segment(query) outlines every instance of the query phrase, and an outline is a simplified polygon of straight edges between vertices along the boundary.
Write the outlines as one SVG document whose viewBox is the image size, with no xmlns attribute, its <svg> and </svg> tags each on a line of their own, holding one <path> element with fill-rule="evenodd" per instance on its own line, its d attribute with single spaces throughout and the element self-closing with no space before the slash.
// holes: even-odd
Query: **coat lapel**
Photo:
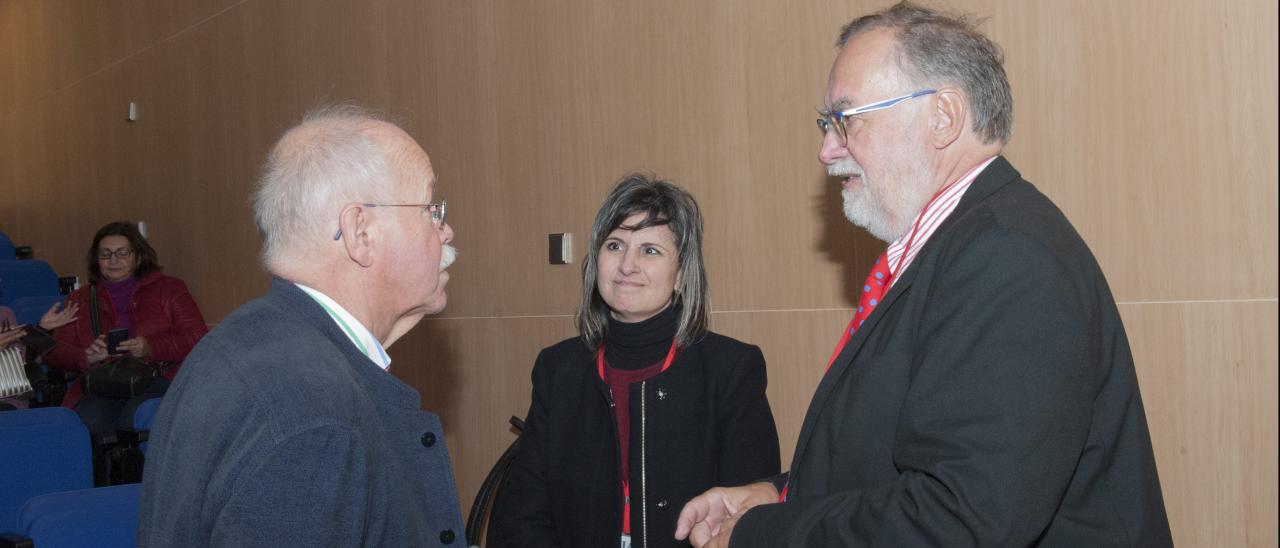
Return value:
<svg viewBox="0 0 1280 548">
<path fill-rule="evenodd" d="M 919 272 L 924 258 L 940 239 L 947 229 L 995 191 L 1011 182 L 1019 179 L 1020 175 L 1003 156 L 999 156 L 986 167 L 965 193 L 957 207 L 932 236 L 906 271 L 901 274 L 889 292 L 848 342 L 822 379 L 812 399 L 799 435 L 792 466 L 794 472 L 796 463 L 800 463 L 811 439 L 818 416 L 835 388 L 854 366 L 854 360 L 881 320 L 893 310 L 900 297 L 908 292 Z"/>
</svg>

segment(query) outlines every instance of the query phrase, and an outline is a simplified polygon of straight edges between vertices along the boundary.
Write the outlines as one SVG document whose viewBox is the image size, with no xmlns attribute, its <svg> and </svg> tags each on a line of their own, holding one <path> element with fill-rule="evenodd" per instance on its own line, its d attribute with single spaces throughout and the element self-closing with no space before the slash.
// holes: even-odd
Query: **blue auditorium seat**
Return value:
<svg viewBox="0 0 1280 548">
<path fill-rule="evenodd" d="M 3 294 L 3 305 L 10 306 L 18 298 L 33 296 L 56 295 L 60 294 L 57 275 L 47 262 L 40 260 L 9 260 L 0 262 L 0 290 Z"/>
<path fill-rule="evenodd" d="M 77 548 L 81 547 L 112 548 L 136 547 L 136 534 L 141 483 L 50 493 L 31 498 L 22 508 L 17 519 L 17 533 L 32 540 L 37 548 Z"/>
<path fill-rule="evenodd" d="M 16 248 L 9 236 L 1 231 L 0 233 L 0 261 L 7 260 L 12 260 L 16 259 Z"/>
<path fill-rule="evenodd" d="M 20 507 L 31 497 L 47 493 L 92 487 L 92 466 L 88 432 L 73 410 L 57 407 L 0 411 L 0 532 L 9 531 L 14 525 Z"/>
<path fill-rule="evenodd" d="M 144 401 L 135 410 L 133 421 L 133 429 L 139 431 L 150 431 L 152 423 L 163 398 L 152 398 Z M 147 441 L 142 441 L 138 448 L 145 454 L 147 447 Z"/>
<path fill-rule="evenodd" d="M 65 298 L 61 295 L 41 295 L 37 296 L 20 297 L 13 300 L 10 307 L 14 312 L 17 318 L 18 324 L 34 325 L 38 325 L 41 317 L 55 303 L 62 302 Z"/>
</svg>

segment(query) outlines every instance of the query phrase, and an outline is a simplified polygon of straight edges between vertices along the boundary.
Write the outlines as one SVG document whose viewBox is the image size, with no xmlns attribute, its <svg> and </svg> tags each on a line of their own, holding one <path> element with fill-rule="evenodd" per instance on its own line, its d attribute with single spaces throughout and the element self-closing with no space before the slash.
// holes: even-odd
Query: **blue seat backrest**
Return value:
<svg viewBox="0 0 1280 548">
<path fill-rule="evenodd" d="M 47 493 L 92 487 L 92 468 L 88 432 L 74 411 L 59 407 L 24 409 L 0 412 L 0 531 L 14 528 L 18 510 L 30 497 Z"/>
<path fill-rule="evenodd" d="M 149 431 L 157 411 L 163 399 L 161 398 L 151 398 L 142 402 L 136 409 L 134 414 L 133 425 L 134 429 L 139 430 L 145 430 Z M 145 454 L 149 442 L 143 442 L 139 445 L 139 449 Z"/>
<path fill-rule="evenodd" d="M 9 236 L 1 231 L 0 234 L 0 260 L 12 260 L 16 259 L 16 248 Z"/>
<path fill-rule="evenodd" d="M 51 295 L 59 295 L 58 277 L 49 264 L 41 260 L 9 260 L 0 262 L 0 287 L 3 291 L 3 300 L 0 304 L 9 305 L 19 298 L 32 296 Z"/>
<path fill-rule="evenodd" d="M 17 533 L 32 539 L 39 548 L 74 548 L 91 546 L 100 548 L 129 547 L 135 546 L 141 484 L 134 483 L 116 486 L 51 493 L 32 498 L 23 506 L 17 520 Z"/>
<path fill-rule="evenodd" d="M 31 296 L 18 298 L 13 300 L 11 307 L 14 311 L 19 324 L 33 325 L 37 325 L 45 312 L 55 303 L 62 302 L 64 298 L 62 295 L 42 295 L 38 296 Z"/>
</svg>

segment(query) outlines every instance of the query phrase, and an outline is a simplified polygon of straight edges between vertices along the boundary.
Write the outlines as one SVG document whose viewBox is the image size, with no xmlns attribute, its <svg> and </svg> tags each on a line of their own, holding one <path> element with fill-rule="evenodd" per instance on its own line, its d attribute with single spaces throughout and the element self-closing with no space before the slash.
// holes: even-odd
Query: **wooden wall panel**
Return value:
<svg viewBox="0 0 1280 548">
<path fill-rule="evenodd" d="M 1005 47 L 1017 108 L 1015 135 L 1009 154 L 1026 175 L 1062 207 L 1097 254 L 1120 301 L 1146 301 L 1259 298 L 1276 296 L 1277 200 L 1277 91 L 1276 4 L 1272 2 L 1142 2 L 999 3 L 990 25 Z M 1228 265 L 1208 284 L 1193 265 Z"/>
<path fill-rule="evenodd" d="M 778 430 L 783 468 L 790 466 L 802 423 L 808 408 L 810 397 L 817 388 L 841 331 L 852 314 L 852 309 L 831 309 L 826 310 L 751 312 L 742 313 L 730 312 L 712 314 L 712 330 L 761 347 L 769 373 L 768 396 Z"/>
<path fill-rule="evenodd" d="M 650 170 L 684 185 L 699 199 L 707 219 L 705 244 L 716 330 L 762 346 L 769 363 L 771 395 L 787 461 L 810 395 L 869 262 L 884 246 L 844 221 L 837 187 L 816 161 L 818 137 L 813 124 L 840 24 L 888 2 L 863 0 L 790 3 L 763 0 L 470 2 L 249 0 L 126 2 L 0 0 L 0 227 L 66 274 L 83 274 L 83 247 L 98 225 L 119 218 L 146 220 L 167 270 L 187 280 L 211 323 L 263 290 L 267 277 L 256 268 L 258 244 L 246 201 L 263 157 L 280 132 L 317 104 L 351 101 L 389 113 L 423 144 L 433 160 L 462 255 L 452 271 L 449 308 L 396 344 L 394 372 L 422 391 L 425 405 L 444 417 L 464 505 L 509 439 L 504 421 L 528 407 L 528 369 L 538 349 L 571 335 L 581 264 L 546 265 L 546 233 L 573 232 L 579 258 L 591 216 L 616 178 L 630 170 Z M 1175 536 L 1183 544 L 1275 545 L 1277 217 L 1277 5 L 1259 0 L 1223 4 L 1202 0 L 1036 3 L 1013 0 L 955 0 L 952 7 L 992 17 L 985 26 L 1004 47 L 1017 105 L 1010 159 L 1072 218 L 1106 269 L 1133 338 Z M 142 107 L 138 123 L 122 120 L 129 100 Z"/>
<path fill-rule="evenodd" d="M 0 74 L 19 76 L 5 81 L 0 90 L 0 113 L 7 113 L 37 102 L 97 72 L 109 69 L 115 64 L 210 18 L 245 0 L 182 0 L 159 3 L 137 0 L 114 2 L 97 2 L 77 0 L 43 0 L 39 1 L 1 0 L 0 5 Z"/>
<path fill-rule="evenodd" d="M 1238 302 L 1132 305 L 1122 307 L 1137 365 L 1171 527 L 1177 544 L 1185 546 L 1274 546 L 1277 542 L 1277 388 L 1277 302 Z"/>
</svg>

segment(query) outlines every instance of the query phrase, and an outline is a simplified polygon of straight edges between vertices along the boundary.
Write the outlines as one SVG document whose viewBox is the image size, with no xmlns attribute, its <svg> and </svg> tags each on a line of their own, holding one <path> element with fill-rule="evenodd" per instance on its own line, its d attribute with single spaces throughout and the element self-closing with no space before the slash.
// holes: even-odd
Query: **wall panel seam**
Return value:
<svg viewBox="0 0 1280 548">
<path fill-rule="evenodd" d="M 1188 300 L 1158 301 L 1117 301 L 1117 305 L 1154 305 L 1177 304 L 1209 304 L 1232 303 L 1278 303 L 1280 299 L 1274 298 L 1261 298 L 1257 299 Z M 475 316 L 449 317 L 435 317 L 423 318 L 423 322 L 434 322 L 456 320 L 462 321 L 487 320 L 544 319 L 574 318 L 574 314 L 552 314 L 550 315 Z M 754 313 L 843 312 L 852 312 L 853 308 L 802 308 L 800 309 L 759 309 L 714 311 L 711 315 L 745 314 Z M 217 323 L 208 323 L 209 329 L 216 327 Z"/>
<path fill-rule="evenodd" d="M 251 0 L 242 0 L 206 17 L 155 42 L 116 60 L 74 81 L 56 89 L 44 95 L 27 105 L 17 106 L 13 111 L 7 112 L 6 116 L 15 115 L 27 107 L 35 107 L 104 73 L 123 63 L 187 33 L 228 12 L 245 4 Z"/>
<path fill-rule="evenodd" d="M 1242 299 L 1216 299 L 1194 300 L 1145 301 L 1117 301 L 1117 305 L 1151 305 L 1174 304 L 1204 304 L 1227 303 L 1274 303 L 1278 302 L 1276 297 L 1270 298 Z"/>
</svg>

